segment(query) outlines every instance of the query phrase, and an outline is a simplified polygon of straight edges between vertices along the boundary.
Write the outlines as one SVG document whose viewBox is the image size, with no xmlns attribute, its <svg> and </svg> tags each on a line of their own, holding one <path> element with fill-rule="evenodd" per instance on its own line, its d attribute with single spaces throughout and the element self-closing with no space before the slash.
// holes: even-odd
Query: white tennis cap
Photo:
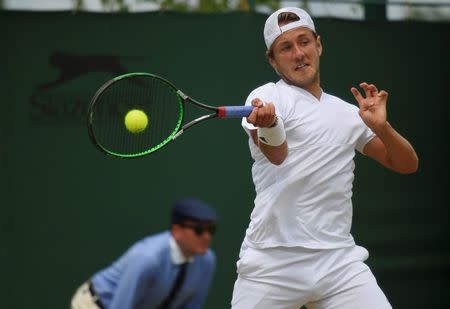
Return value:
<svg viewBox="0 0 450 309">
<path fill-rule="evenodd" d="M 283 33 L 295 28 L 301 27 L 305 27 L 310 29 L 315 33 L 315 27 L 312 19 L 309 14 L 305 11 L 299 8 L 293 7 L 286 7 L 278 10 L 270 15 L 266 21 L 264 29 L 264 39 L 268 50 L 275 40 Z M 292 22 L 280 27 L 278 24 L 278 18 L 279 14 L 283 13 L 288 12 L 297 15 L 300 19 L 296 21 Z"/>
</svg>

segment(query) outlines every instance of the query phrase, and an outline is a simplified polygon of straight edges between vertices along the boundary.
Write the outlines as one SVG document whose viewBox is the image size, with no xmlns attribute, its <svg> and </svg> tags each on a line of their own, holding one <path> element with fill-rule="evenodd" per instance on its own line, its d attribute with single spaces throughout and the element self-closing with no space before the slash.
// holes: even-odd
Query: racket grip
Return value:
<svg viewBox="0 0 450 309">
<path fill-rule="evenodd" d="M 252 111 L 254 107 L 252 106 L 219 106 L 218 109 L 218 117 L 221 118 L 240 118 L 249 116 L 249 115 Z"/>
</svg>

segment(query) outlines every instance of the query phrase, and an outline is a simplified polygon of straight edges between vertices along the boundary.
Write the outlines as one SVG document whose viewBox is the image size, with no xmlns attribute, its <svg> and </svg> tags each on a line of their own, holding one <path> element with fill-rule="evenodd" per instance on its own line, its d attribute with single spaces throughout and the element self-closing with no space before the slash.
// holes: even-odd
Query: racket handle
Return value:
<svg viewBox="0 0 450 309">
<path fill-rule="evenodd" d="M 218 117 L 221 118 L 240 118 L 249 116 L 249 115 L 252 111 L 254 107 L 252 106 L 219 106 L 218 109 Z"/>
</svg>

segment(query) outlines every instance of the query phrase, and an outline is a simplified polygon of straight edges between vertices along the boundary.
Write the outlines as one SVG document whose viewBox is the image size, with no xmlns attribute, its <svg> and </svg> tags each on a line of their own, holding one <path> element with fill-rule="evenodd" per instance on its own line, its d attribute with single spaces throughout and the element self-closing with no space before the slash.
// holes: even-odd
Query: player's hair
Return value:
<svg viewBox="0 0 450 309">
<path fill-rule="evenodd" d="M 281 26 L 288 24 L 288 23 L 296 21 L 301 19 L 295 14 L 290 12 L 283 12 L 278 15 L 278 25 Z"/>
<path fill-rule="evenodd" d="M 283 26 L 292 22 L 300 20 L 300 17 L 295 14 L 291 12 L 283 12 L 278 15 L 278 24 L 279 26 Z M 268 57 L 273 58 L 273 52 L 272 45 L 266 54 L 267 56 Z M 315 38 L 317 38 L 318 35 L 313 31 L 312 32 Z"/>
</svg>

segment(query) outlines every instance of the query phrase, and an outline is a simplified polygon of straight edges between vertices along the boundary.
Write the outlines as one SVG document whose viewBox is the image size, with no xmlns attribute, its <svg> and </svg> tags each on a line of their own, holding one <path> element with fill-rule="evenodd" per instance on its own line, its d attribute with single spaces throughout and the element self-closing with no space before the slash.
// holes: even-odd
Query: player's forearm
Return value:
<svg viewBox="0 0 450 309">
<path fill-rule="evenodd" d="M 408 141 L 404 138 L 387 122 L 386 125 L 381 129 L 376 131 L 375 134 L 378 136 L 385 146 L 386 150 L 386 160 L 390 168 L 395 171 L 399 173 L 407 174 L 416 172 L 418 168 L 418 158 L 416 153 L 414 149 Z"/>
<path fill-rule="evenodd" d="M 259 143 L 259 147 L 261 151 L 272 164 L 279 165 L 283 163 L 286 158 L 288 154 L 288 150 L 287 143 L 285 140 L 282 145 L 276 146 L 271 146 L 263 143 Z"/>
<path fill-rule="evenodd" d="M 257 130 L 252 130 L 251 133 L 252 138 L 254 142 L 259 148 L 260 150 L 264 155 L 272 164 L 279 165 L 283 163 L 286 158 L 288 154 L 288 147 L 287 142 L 285 139 L 280 145 L 276 146 L 269 145 L 264 143 L 260 141 L 258 137 Z"/>
</svg>

